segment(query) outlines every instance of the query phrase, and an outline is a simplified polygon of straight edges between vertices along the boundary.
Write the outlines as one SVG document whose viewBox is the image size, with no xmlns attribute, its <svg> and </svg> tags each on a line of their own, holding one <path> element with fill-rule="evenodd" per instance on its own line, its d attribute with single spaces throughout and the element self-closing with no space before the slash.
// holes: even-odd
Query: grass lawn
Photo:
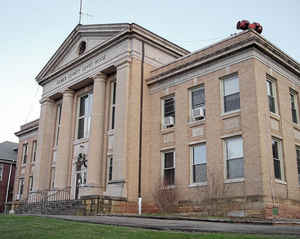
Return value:
<svg viewBox="0 0 300 239">
<path fill-rule="evenodd" d="M 264 238 L 273 239 L 278 239 L 282 238 L 286 239 L 291 238 L 295 238 L 297 237 L 252 235 L 211 233 L 185 233 L 165 231 L 156 231 L 140 229 L 121 227 L 75 222 L 49 218 L 28 216 L 0 216 L 0 239 L 27 239 L 31 238 L 46 239 L 74 239 L 81 238 L 86 239 L 99 238 L 112 239 L 110 238 L 123 239 L 129 238 L 132 239 L 140 239 L 147 238 L 154 239 L 158 238 L 162 239 L 166 238 L 183 239 L 194 239 L 198 238 L 205 239 L 260 239 Z"/>
</svg>

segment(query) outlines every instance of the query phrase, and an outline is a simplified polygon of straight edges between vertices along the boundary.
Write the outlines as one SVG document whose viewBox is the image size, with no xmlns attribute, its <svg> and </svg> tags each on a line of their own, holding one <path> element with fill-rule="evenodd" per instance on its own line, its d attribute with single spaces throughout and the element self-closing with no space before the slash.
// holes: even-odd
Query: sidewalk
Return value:
<svg viewBox="0 0 300 239">
<path fill-rule="evenodd" d="M 162 219 L 162 218 L 131 216 L 109 216 L 105 215 L 101 216 L 73 216 L 51 215 L 40 215 L 46 217 L 67 220 L 83 222 L 99 224 L 121 226 L 132 227 L 148 229 L 159 230 L 170 230 L 190 232 L 217 232 L 222 233 L 227 232 L 249 234 L 257 234 L 280 235 L 295 235 L 300 236 L 300 226 L 298 225 L 272 223 L 274 224 L 257 224 L 242 222 L 244 223 L 225 222 L 207 221 L 196 219 L 198 220 L 167 218 Z"/>
</svg>

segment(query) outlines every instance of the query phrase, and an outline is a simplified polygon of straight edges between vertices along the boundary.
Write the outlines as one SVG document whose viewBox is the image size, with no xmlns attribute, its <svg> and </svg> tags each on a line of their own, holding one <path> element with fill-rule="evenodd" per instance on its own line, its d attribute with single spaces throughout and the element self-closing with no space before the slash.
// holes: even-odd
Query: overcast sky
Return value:
<svg viewBox="0 0 300 239">
<path fill-rule="evenodd" d="M 273 1 L 267 0 L 235 1 L 231 0 L 221 1 L 212 0 L 208 1 L 192 0 L 185 1 L 169 0 L 151 0 L 147 1 L 135 0 L 122 1 L 118 0 L 103 1 L 99 0 L 83 0 L 83 11 L 92 17 L 83 16 L 82 24 L 96 24 L 107 23 L 134 22 L 191 51 L 199 49 L 222 39 L 237 31 L 235 27 L 238 20 L 244 19 L 261 23 L 264 27 L 262 35 L 297 61 L 300 62 L 300 0 Z M 1 84 L 0 105 L 1 109 L 0 126 L 0 142 L 7 140 L 18 142 L 13 133 L 19 130 L 20 125 L 35 119 L 39 117 L 41 89 L 34 80 L 36 76 L 68 35 L 78 23 L 79 0 L 52 0 L 47 1 L 33 0 L 19 1 L 13 0 L 7 1 L 1 0 L 0 10 L 1 8 L 0 20 L 1 24 L 0 39 L 0 78 Z"/>
</svg>

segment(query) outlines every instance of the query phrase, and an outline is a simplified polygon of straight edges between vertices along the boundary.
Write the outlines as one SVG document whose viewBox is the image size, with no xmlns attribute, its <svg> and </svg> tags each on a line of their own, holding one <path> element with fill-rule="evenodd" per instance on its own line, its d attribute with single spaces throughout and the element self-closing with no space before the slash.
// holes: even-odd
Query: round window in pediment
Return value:
<svg viewBox="0 0 300 239">
<path fill-rule="evenodd" d="M 86 42 L 85 41 L 81 41 L 79 45 L 78 52 L 79 55 L 81 55 L 85 52 L 86 48 Z"/>
</svg>

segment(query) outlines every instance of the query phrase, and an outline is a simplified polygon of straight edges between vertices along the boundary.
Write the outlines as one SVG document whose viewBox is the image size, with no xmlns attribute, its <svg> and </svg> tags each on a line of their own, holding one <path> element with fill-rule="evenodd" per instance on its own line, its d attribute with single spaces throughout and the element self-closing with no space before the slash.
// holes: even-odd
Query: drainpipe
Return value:
<svg viewBox="0 0 300 239">
<path fill-rule="evenodd" d="M 142 131 L 143 113 L 143 95 L 144 77 L 144 54 L 145 49 L 144 47 L 144 43 L 142 40 L 142 49 L 141 70 L 141 80 L 140 99 L 140 115 L 139 134 L 139 163 L 138 182 L 138 212 L 140 216 L 142 212 L 142 205 L 141 186 L 141 172 L 142 154 Z"/>
</svg>

